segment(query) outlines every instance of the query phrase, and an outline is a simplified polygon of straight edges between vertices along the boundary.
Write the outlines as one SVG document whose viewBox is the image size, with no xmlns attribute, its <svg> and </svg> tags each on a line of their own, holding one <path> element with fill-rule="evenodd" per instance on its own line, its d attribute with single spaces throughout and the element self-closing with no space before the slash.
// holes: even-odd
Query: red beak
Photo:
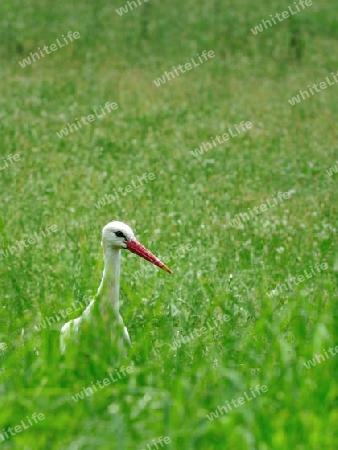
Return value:
<svg viewBox="0 0 338 450">
<path fill-rule="evenodd" d="M 166 265 L 155 256 L 147 249 L 140 243 L 134 238 L 132 238 L 132 240 L 126 242 L 127 248 L 127 249 L 133 253 L 134 253 L 164 270 L 171 274 L 173 273 Z"/>
</svg>

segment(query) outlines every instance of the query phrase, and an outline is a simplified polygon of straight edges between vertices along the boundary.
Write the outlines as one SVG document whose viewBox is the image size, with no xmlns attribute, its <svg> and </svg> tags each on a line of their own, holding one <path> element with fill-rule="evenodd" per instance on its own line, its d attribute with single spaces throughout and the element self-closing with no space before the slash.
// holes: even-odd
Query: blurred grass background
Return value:
<svg viewBox="0 0 338 450">
<path fill-rule="evenodd" d="M 338 4 L 332 0 L 318 1 L 299 13 L 254 36 L 250 29 L 289 7 L 287 1 L 195 1 L 147 2 L 120 17 L 116 12 L 125 2 L 2 1 L 0 22 L 0 102 L 1 162 L 10 154 L 20 154 L 21 160 L 0 171 L 1 192 L 0 251 L 54 223 L 60 231 L 14 255 L 0 261 L 0 342 L 6 343 L 6 350 L 0 350 L 0 430 L 13 427 L 35 412 L 44 413 L 46 419 L 0 443 L 4 449 L 144 449 L 160 436 L 171 438 L 165 449 L 333 450 L 337 448 L 338 390 L 336 381 L 337 357 L 332 357 L 308 370 L 303 363 L 337 344 L 337 175 L 329 177 L 325 171 L 337 162 L 337 84 L 291 107 L 287 99 L 338 71 Z M 121 220 L 130 225 L 141 242 L 157 255 L 173 255 L 181 244 L 191 244 L 193 250 L 168 263 L 175 275 L 152 271 L 152 276 L 136 279 L 132 275 L 148 263 L 123 252 L 121 287 L 122 313 L 134 344 L 127 357 L 120 355 L 106 341 L 103 330 L 97 330 L 64 361 L 58 353 L 58 335 L 63 321 L 37 332 L 37 325 L 74 302 L 96 293 L 102 270 L 102 255 L 99 247 L 102 227 L 111 220 Z M 118 102 L 119 109 L 60 140 L 55 132 L 107 102 Z M 241 121 L 252 121 L 253 128 L 195 159 L 190 151 Z M 278 194 L 292 190 L 291 198 L 245 223 L 241 229 L 227 228 L 228 221 Z M 152 82 L 173 67 L 184 64 L 204 50 L 214 50 L 216 57 L 158 88 Z M 120 367 L 133 364 L 133 373 L 77 403 L 70 397 Z M 268 392 L 211 422 L 206 418 L 211 411 L 258 385 L 266 384 Z M 69 31 L 79 31 L 81 38 L 23 69 L 18 62 L 42 46 L 52 44 Z M 290 275 L 296 276 L 325 260 L 329 269 L 270 300 L 267 293 Z M 98 200 L 146 172 L 155 174 L 155 180 L 100 209 L 94 207 Z M 220 314 L 229 314 L 231 321 L 173 351 L 168 345 L 210 322 Z M 82 355 L 86 344 L 93 354 Z"/>
</svg>

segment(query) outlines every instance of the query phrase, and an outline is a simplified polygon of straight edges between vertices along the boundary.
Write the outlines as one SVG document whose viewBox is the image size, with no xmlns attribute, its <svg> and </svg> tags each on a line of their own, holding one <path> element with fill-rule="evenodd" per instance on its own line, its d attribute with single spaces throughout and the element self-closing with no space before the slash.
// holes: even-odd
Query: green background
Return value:
<svg viewBox="0 0 338 450">
<path fill-rule="evenodd" d="M 287 99 L 338 71 L 338 5 L 335 0 L 313 1 L 313 5 L 255 36 L 249 29 L 294 5 L 285 1 L 148 1 L 120 17 L 115 10 L 126 4 L 122 1 L 34 1 L 2 0 L 0 20 L 0 145 L 1 163 L 11 154 L 19 154 L 21 160 L 0 171 L 1 204 L 0 251 L 55 224 L 58 232 L 0 261 L 0 340 L 7 348 L 0 351 L 0 430 L 17 425 L 35 412 L 44 414 L 45 419 L 0 443 L 3 449 L 150 449 L 156 449 L 151 440 L 169 436 L 171 443 L 158 448 L 170 450 L 215 449 L 282 450 L 336 449 L 338 412 L 337 356 L 331 356 L 308 370 L 303 363 L 337 345 L 337 174 L 330 175 L 325 171 L 337 163 L 338 83 L 291 107 Z M 79 311 L 39 331 L 36 326 L 76 301 L 96 294 L 102 271 L 101 228 L 114 219 L 130 224 L 139 240 L 158 256 L 177 255 L 179 246 L 190 244 L 192 250 L 167 262 L 174 275 L 148 268 L 148 263 L 127 252 L 122 252 L 121 311 L 134 345 L 126 356 L 120 353 L 108 338 L 103 325 L 89 331 L 64 360 L 58 352 L 58 335 L 63 322 L 79 315 Z M 120 108 L 59 140 L 56 132 L 78 117 L 86 116 L 105 102 L 116 102 Z M 195 158 L 190 151 L 242 121 L 252 121 L 252 129 Z M 186 63 L 204 50 L 214 50 L 215 57 L 158 88 L 152 82 L 175 66 Z M 227 226 L 230 220 L 286 190 L 292 192 L 291 198 L 234 228 Z M 50 46 L 69 31 L 79 31 L 81 38 L 24 68 L 18 63 L 44 45 Z M 134 372 L 75 403 L 72 398 L 75 394 L 123 366 L 131 365 Z M 210 422 L 206 415 L 263 383 L 269 391 Z M 156 179 L 99 209 L 96 202 L 145 173 L 154 173 Z M 325 261 L 329 268 L 272 298 L 266 294 L 291 275 L 298 276 Z M 221 314 L 229 315 L 231 320 L 173 350 L 171 346 L 181 338 L 213 321 Z M 144 276 L 134 277 L 133 273 L 144 269 Z"/>
</svg>

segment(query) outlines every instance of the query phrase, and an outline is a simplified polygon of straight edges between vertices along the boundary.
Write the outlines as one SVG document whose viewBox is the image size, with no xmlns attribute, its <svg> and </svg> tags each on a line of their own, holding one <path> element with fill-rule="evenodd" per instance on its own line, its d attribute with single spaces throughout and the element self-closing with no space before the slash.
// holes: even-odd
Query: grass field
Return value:
<svg viewBox="0 0 338 450">
<path fill-rule="evenodd" d="M 1 121 L 0 182 L 2 197 L 0 220 L 0 446 L 5 449 L 200 450 L 335 450 L 338 446 L 338 384 L 337 282 L 338 84 L 338 6 L 334 0 L 318 2 L 255 35 L 249 30 L 294 3 L 283 1 L 199 2 L 174 0 L 167 5 L 151 0 L 121 15 L 116 12 L 124 2 L 60 2 L 2 0 L 0 26 Z M 126 251 L 122 253 L 121 310 L 134 346 L 124 356 L 108 341 L 104 328 L 92 331 L 63 359 L 59 353 L 58 341 L 61 324 L 81 314 L 86 300 L 96 294 L 102 272 L 101 229 L 113 219 L 130 224 L 139 240 L 155 254 L 168 259 L 172 277 Z M 154 81 L 205 51 L 213 51 L 215 56 L 156 87 Z M 61 137 L 60 130 L 104 108 L 108 101 L 119 106 Z M 138 187 L 105 203 L 101 200 L 138 180 L 144 173 L 154 175 Z M 24 67 L 19 62 L 52 43 L 57 47 Z M 292 107 L 288 100 L 306 90 L 308 94 Z M 80 34 L 72 42 L 64 39 L 69 31 Z M 253 124 L 249 129 L 240 128 L 241 122 Z M 326 87 L 311 87 L 325 81 Z"/>
</svg>

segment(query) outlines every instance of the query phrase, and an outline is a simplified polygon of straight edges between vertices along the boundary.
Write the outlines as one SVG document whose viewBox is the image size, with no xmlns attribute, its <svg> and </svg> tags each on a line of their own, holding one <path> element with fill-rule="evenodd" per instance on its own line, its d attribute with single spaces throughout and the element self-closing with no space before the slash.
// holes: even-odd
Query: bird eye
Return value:
<svg viewBox="0 0 338 450">
<path fill-rule="evenodd" d="M 115 231 L 115 235 L 118 237 L 123 237 L 125 240 L 126 238 L 122 232 L 121 231 L 117 231 L 116 233 Z"/>
</svg>

